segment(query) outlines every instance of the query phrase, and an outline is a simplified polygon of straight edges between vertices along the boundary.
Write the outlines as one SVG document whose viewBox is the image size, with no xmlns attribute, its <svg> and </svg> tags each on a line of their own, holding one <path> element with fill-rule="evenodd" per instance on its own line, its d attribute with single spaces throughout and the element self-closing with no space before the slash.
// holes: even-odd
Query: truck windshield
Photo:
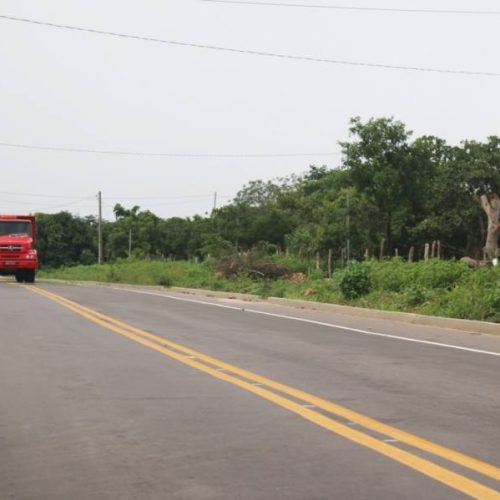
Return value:
<svg viewBox="0 0 500 500">
<path fill-rule="evenodd" d="M 0 221 L 0 236 L 15 235 L 26 235 L 31 236 L 31 223 L 27 221 L 18 221 L 12 220 L 14 221 Z"/>
</svg>

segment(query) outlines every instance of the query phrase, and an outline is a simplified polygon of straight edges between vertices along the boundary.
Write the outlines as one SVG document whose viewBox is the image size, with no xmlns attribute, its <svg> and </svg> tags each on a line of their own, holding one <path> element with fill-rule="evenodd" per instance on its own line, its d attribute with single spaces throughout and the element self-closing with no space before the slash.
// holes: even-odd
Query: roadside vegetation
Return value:
<svg viewBox="0 0 500 500">
<path fill-rule="evenodd" d="M 366 123 L 355 117 L 350 123 L 349 140 L 340 144 L 342 154 L 334 168 L 311 166 L 305 174 L 271 181 L 252 180 L 229 203 L 203 216 L 162 218 L 138 206 L 126 207 L 117 202 L 114 207 L 115 220 L 102 222 L 104 265 L 97 266 L 97 220 L 95 216 L 80 217 L 65 211 L 54 214 L 37 214 L 38 248 L 43 277 L 199 288 L 303 299 L 461 318 L 500 321 L 500 271 L 492 264 L 497 256 L 500 225 L 500 137 L 491 136 L 483 142 L 465 141 L 459 145 L 449 145 L 441 138 L 430 136 L 414 137 L 404 124 L 391 118 L 370 119 Z"/>
<path fill-rule="evenodd" d="M 414 138 L 402 123 L 386 117 L 365 122 L 354 118 L 350 125 L 350 140 L 341 144 L 342 155 L 332 167 L 312 165 L 305 174 L 271 181 L 254 180 L 243 186 L 232 201 L 204 216 L 160 218 L 149 210 L 143 210 L 138 206 L 126 207 L 117 202 L 114 207 L 115 220 L 103 222 L 103 255 L 106 262 L 131 257 L 137 259 L 203 260 L 229 252 L 245 252 L 264 242 L 289 255 L 314 259 L 318 251 L 323 258 L 331 250 L 334 259 L 346 258 L 361 259 L 366 255 L 379 257 L 408 256 L 411 250 L 415 261 L 423 258 L 426 245 L 439 241 L 439 256 L 446 259 L 468 257 L 479 259 L 495 257 L 499 230 L 500 205 L 500 137 L 491 136 L 485 142 L 465 141 L 459 146 L 450 146 L 440 138 L 428 136 Z M 64 211 L 53 214 L 37 214 L 39 256 L 43 268 L 95 263 L 97 259 L 97 221 L 95 216 L 80 217 Z"/>
<path fill-rule="evenodd" d="M 40 278 L 55 278 L 69 280 L 93 281 L 194 288 L 255 294 L 263 297 L 274 296 L 396 311 L 411 312 L 439 316 L 500 322 L 500 268 L 471 269 L 461 262 L 432 259 L 426 262 L 408 263 L 396 258 L 382 261 L 353 262 L 333 272 L 332 278 L 326 278 L 322 270 L 314 270 L 307 276 L 307 262 L 296 259 L 269 257 L 266 262 L 269 269 L 280 269 L 279 275 L 271 278 L 261 277 L 252 270 L 240 268 L 237 274 L 228 274 L 217 270 L 219 263 L 211 261 L 200 263 L 181 261 L 118 261 L 112 264 L 80 266 L 57 269 L 40 273 Z"/>
</svg>

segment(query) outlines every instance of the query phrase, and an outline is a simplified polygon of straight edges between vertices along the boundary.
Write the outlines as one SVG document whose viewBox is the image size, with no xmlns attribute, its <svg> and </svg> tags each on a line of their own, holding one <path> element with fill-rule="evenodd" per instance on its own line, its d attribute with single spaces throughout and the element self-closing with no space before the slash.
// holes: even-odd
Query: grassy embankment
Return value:
<svg viewBox="0 0 500 500">
<path fill-rule="evenodd" d="M 174 286 L 256 294 L 262 296 L 273 296 L 342 304 L 388 310 L 401 311 L 468 319 L 484 320 L 500 322 L 500 268 L 472 270 L 459 262 L 434 260 L 409 264 L 400 260 L 395 259 L 381 262 L 371 261 L 360 265 L 369 276 L 370 291 L 364 295 L 350 300 L 346 299 L 341 290 L 340 284 L 347 269 L 336 270 L 332 279 L 325 279 L 316 271 L 303 283 L 293 283 L 286 279 L 280 279 L 275 281 L 255 280 L 245 277 L 229 279 L 216 276 L 212 267 L 209 263 L 198 264 L 186 262 L 148 261 L 124 261 L 111 264 L 72 267 L 41 272 L 39 278 L 52 278 L 166 286 Z M 292 271 L 300 270 L 292 263 Z"/>
</svg>

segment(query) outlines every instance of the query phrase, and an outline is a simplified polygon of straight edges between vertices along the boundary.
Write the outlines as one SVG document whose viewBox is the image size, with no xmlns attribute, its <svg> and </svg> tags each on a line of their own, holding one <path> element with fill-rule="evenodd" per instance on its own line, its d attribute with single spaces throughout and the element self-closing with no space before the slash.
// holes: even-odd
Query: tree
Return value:
<svg viewBox="0 0 500 500">
<path fill-rule="evenodd" d="M 193 224 L 190 219 L 186 219 L 178 217 L 174 217 L 166 220 L 160 221 L 158 226 L 161 242 L 160 244 L 161 252 L 164 256 L 170 257 L 171 256 L 177 259 L 188 259 L 190 256 L 190 242 L 192 235 Z"/>
<path fill-rule="evenodd" d="M 456 150 L 455 168 L 460 171 L 464 180 L 464 187 L 477 203 L 478 202 L 486 215 L 487 223 L 486 237 L 483 249 L 485 259 L 490 259 L 498 255 L 498 239 L 500 232 L 500 200 L 499 196 L 500 190 L 500 137 L 493 136 L 488 138 L 488 143 L 479 143 L 475 141 L 465 141 L 462 148 Z"/>
<path fill-rule="evenodd" d="M 359 191 L 365 194 L 373 203 L 380 215 L 373 213 L 373 220 L 375 224 L 381 217 L 385 225 L 385 237 L 389 254 L 392 254 L 394 221 L 406 212 L 411 209 L 411 203 L 417 183 L 418 176 L 423 174 L 419 171 L 419 165 L 412 154 L 409 142 L 412 133 L 407 131 L 403 123 L 388 118 L 372 119 L 364 124 L 359 117 L 351 120 L 350 134 L 354 141 L 341 143 L 344 157 L 344 168 L 349 172 L 352 184 Z"/>
<path fill-rule="evenodd" d="M 286 242 L 290 248 L 302 253 L 344 248 L 349 238 L 353 257 L 361 256 L 368 247 L 372 253 L 378 249 L 381 238 L 385 238 L 390 256 L 395 246 L 402 252 L 413 246 L 440 239 L 446 256 L 472 255 L 478 257 L 481 252 L 489 259 L 497 255 L 500 232 L 500 137 L 491 137 L 485 142 L 467 141 L 459 146 L 451 146 L 438 137 L 424 136 L 414 140 L 404 124 L 391 118 L 372 119 L 366 122 L 356 118 L 350 121 L 350 140 L 341 144 L 344 155 L 341 168 L 330 169 L 325 166 L 311 166 L 303 176 L 268 181 L 254 180 L 243 187 L 231 203 L 211 212 L 210 216 L 162 219 L 148 210 L 142 211 L 139 206 L 127 208 L 117 203 L 114 208 L 115 221 L 103 221 L 103 234 L 106 257 L 111 260 L 128 257 L 129 235 L 132 230 L 133 256 L 139 258 L 171 257 L 176 259 L 205 258 L 209 255 L 246 251 L 259 246 L 275 250 Z M 97 222 L 95 217 L 80 218 L 65 212 L 53 215 L 41 214 L 38 219 L 40 257 L 43 265 L 56 266 L 95 262 Z"/>
<path fill-rule="evenodd" d="M 234 203 L 240 205 L 246 205 L 252 207 L 256 207 L 265 205 L 274 202 L 278 193 L 282 190 L 282 186 L 276 183 L 271 181 L 254 180 L 243 186 L 243 187 L 237 194 Z M 286 183 L 287 179 L 282 181 Z"/>
<path fill-rule="evenodd" d="M 254 239 L 252 233 L 252 225 L 255 217 L 259 212 L 259 208 L 250 205 L 246 203 L 237 202 L 223 207 L 214 211 L 212 216 L 213 224 L 213 229 L 223 240 L 230 241 L 236 249 L 241 248 L 245 250 L 249 248 L 254 243 Z"/>
<path fill-rule="evenodd" d="M 68 212 L 63 211 L 55 214 L 37 214 L 37 248 L 39 253 L 41 266 L 58 267 L 64 265 L 72 265 L 79 264 L 82 260 L 86 263 L 90 263 L 94 261 L 97 252 L 95 232 L 92 224 L 92 218 L 83 219 L 73 215 Z"/>
<path fill-rule="evenodd" d="M 140 209 L 140 207 L 136 205 L 129 209 L 124 208 L 121 204 L 118 203 L 114 205 L 113 211 L 115 214 L 115 219 L 117 220 L 128 217 L 137 215 Z"/>
</svg>

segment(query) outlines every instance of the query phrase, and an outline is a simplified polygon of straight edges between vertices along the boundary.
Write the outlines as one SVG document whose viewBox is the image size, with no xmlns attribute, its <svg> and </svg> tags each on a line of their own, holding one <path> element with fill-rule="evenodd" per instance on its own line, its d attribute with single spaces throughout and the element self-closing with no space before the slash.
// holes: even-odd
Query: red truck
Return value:
<svg viewBox="0 0 500 500">
<path fill-rule="evenodd" d="M 38 263 L 37 252 L 35 248 L 36 232 L 35 217 L 30 215 L 0 215 L 0 275 L 14 275 L 17 282 L 22 282 L 33 283 L 35 280 L 35 273 L 38 267 Z"/>
</svg>

